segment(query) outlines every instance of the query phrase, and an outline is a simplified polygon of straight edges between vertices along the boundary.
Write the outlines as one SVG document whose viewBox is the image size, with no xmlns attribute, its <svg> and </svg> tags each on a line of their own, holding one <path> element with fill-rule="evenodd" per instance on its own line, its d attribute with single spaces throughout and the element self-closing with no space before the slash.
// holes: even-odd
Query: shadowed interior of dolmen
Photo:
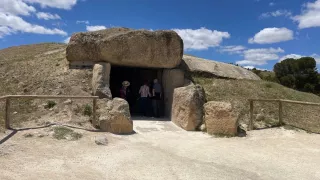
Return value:
<svg viewBox="0 0 320 180">
<path fill-rule="evenodd" d="M 142 85 L 147 82 L 150 88 L 150 94 L 152 94 L 152 87 L 154 79 L 158 79 L 159 83 L 162 84 L 162 74 L 163 70 L 154 68 L 141 68 L 121 66 L 116 66 L 112 65 L 110 75 L 110 89 L 113 97 L 120 97 L 120 90 L 122 86 L 122 81 L 129 81 L 130 83 L 129 89 L 130 93 L 128 98 L 128 102 L 130 106 L 131 115 L 136 116 L 140 116 L 141 114 L 140 107 L 139 90 Z M 153 116 L 152 111 L 152 103 L 150 98 L 149 100 L 148 105 L 148 116 Z M 161 116 L 164 116 L 163 110 L 164 108 L 164 104 L 162 100 L 161 105 Z"/>
</svg>

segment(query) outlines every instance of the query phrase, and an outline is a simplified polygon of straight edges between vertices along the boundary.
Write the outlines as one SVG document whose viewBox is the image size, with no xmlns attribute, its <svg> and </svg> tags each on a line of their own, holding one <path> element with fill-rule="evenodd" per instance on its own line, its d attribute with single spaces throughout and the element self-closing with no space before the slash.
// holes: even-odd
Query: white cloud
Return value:
<svg viewBox="0 0 320 180">
<path fill-rule="evenodd" d="M 242 68 L 250 69 L 254 69 L 256 67 L 252 66 L 245 66 Z"/>
<path fill-rule="evenodd" d="M 270 2 L 269 5 L 270 6 L 274 6 L 276 4 L 274 2 Z"/>
<path fill-rule="evenodd" d="M 286 28 L 277 28 L 273 27 L 275 28 L 266 28 L 257 33 L 254 37 L 249 39 L 248 42 L 251 44 L 255 44 L 253 43 L 260 44 L 268 44 L 281 42 L 291 40 L 293 39 L 293 35 L 294 35 L 293 31 Z"/>
<path fill-rule="evenodd" d="M 0 38 L 2 38 L 6 35 L 11 35 L 9 34 L 15 33 L 15 31 L 8 27 L 4 26 L 0 26 Z"/>
<path fill-rule="evenodd" d="M 246 47 L 238 45 L 239 46 L 223 46 L 218 50 L 221 52 L 225 52 L 231 54 L 242 54 L 243 52 L 246 48 Z"/>
<path fill-rule="evenodd" d="M 66 38 L 63 42 L 67 44 L 69 43 L 71 37 L 67 37 L 69 38 Z"/>
<path fill-rule="evenodd" d="M 172 29 L 175 31 L 180 35 L 184 42 L 184 48 L 187 50 L 205 50 L 211 47 L 215 47 L 220 45 L 220 44 L 223 40 L 224 39 L 230 38 L 230 34 L 227 32 L 223 32 L 215 30 L 213 30 L 207 29 L 203 27 L 199 29 Z"/>
<path fill-rule="evenodd" d="M 77 0 L 0 0 L 0 38 L 11 34 L 20 32 L 21 33 L 27 33 L 46 34 L 53 35 L 53 34 L 66 36 L 68 34 L 61 29 L 55 28 L 48 28 L 41 25 L 33 24 L 26 21 L 21 16 L 26 16 L 35 15 L 39 19 L 43 19 L 47 20 L 52 19 L 61 19 L 60 15 L 43 12 L 39 12 L 30 4 L 39 4 L 42 8 L 47 7 L 65 9 L 71 9 L 77 2 Z"/>
<path fill-rule="evenodd" d="M 76 23 L 77 24 L 86 24 L 86 25 L 90 24 L 88 20 L 82 21 L 77 20 Z"/>
<path fill-rule="evenodd" d="M 315 53 L 313 54 L 308 56 L 296 54 L 289 54 L 284 56 L 280 58 L 279 62 L 280 62 L 286 59 L 290 58 L 294 59 L 298 59 L 304 57 L 312 57 L 317 61 L 315 62 L 320 63 L 320 55 L 319 55 Z"/>
<path fill-rule="evenodd" d="M 56 19 L 61 19 L 61 17 L 60 16 L 56 14 L 52 14 L 43 12 L 38 12 L 36 15 L 38 19 L 50 20 L 53 19 L 51 20 Z"/>
<path fill-rule="evenodd" d="M 268 70 L 266 69 L 258 68 L 254 66 L 245 66 L 242 68 L 250 69 L 251 69 L 251 70 L 255 68 L 255 69 L 263 71 Z"/>
<path fill-rule="evenodd" d="M 41 5 L 42 8 L 47 7 L 63 9 L 70 10 L 75 4 L 76 6 L 77 0 L 22 0 L 29 3 L 36 3 Z"/>
<path fill-rule="evenodd" d="M 305 4 L 302 11 L 301 15 L 296 16 L 292 18 L 294 21 L 298 22 L 298 27 L 301 29 L 315 27 L 320 27 L 320 0 L 316 0 L 316 1 L 312 3 L 310 2 Z"/>
<path fill-rule="evenodd" d="M 283 61 L 283 60 L 291 58 L 294 59 L 298 59 L 304 56 L 297 54 L 289 54 L 287 55 L 286 55 L 282 57 L 281 57 L 279 61 Z"/>
<path fill-rule="evenodd" d="M 320 55 L 314 53 L 314 54 L 311 55 L 311 57 L 313 57 L 316 61 L 316 62 L 320 64 Z"/>
<path fill-rule="evenodd" d="M 106 27 L 104 26 L 99 25 L 97 26 L 86 26 L 86 30 L 89 31 L 96 31 L 106 29 Z"/>
<path fill-rule="evenodd" d="M 28 23 L 21 18 L 17 16 L 12 15 L 3 13 L 0 13 L 0 27 L 2 27 L 2 30 L 5 30 L 6 34 L 9 34 L 16 31 L 30 33 L 42 34 L 46 34 L 55 35 L 53 34 L 62 35 L 66 35 L 68 34 L 64 31 L 56 28 L 52 29 L 46 28 L 42 26 Z"/>
<path fill-rule="evenodd" d="M 0 0 L 0 12 L 9 14 L 14 15 L 22 15 L 26 16 L 31 14 L 30 13 L 36 12 L 36 9 L 32 6 L 27 5 L 26 3 L 21 1 L 22 0 Z"/>
<path fill-rule="evenodd" d="M 286 10 L 276 10 L 278 11 L 269 12 L 261 14 L 260 17 L 261 18 L 277 17 L 281 16 L 290 17 L 292 16 L 292 13 L 290 11 Z"/>
<path fill-rule="evenodd" d="M 276 60 L 280 59 L 278 54 L 284 52 L 284 50 L 280 48 L 274 49 L 276 48 L 263 48 L 261 49 L 253 49 L 245 50 L 243 54 L 244 58 L 244 60 L 238 61 L 235 63 L 242 65 L 262 65 L 267 64 L 267 61 Z"/>
</svg>

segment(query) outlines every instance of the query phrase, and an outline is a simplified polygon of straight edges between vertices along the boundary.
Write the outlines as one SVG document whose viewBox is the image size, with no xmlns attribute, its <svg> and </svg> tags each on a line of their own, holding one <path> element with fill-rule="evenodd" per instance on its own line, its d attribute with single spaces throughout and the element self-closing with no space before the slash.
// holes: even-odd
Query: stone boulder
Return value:
<svg viewBox="0 0 320 180">
<path fill-rule="evenodd" d="M 133 122 L 132 122 L 129 108 L 129 104 L 123 99 L 119 98 L 115 98 L 112 100 L 104 99 L 98 100 L 98 120 L 99 126 L 102 131 L 109 132 L 117 134 L 128 134 L 133 132 Z"/>
<path fill-rule="evenodd" d="M 162 77 L 163 91 L 164 89 L 163 95 L 164 95 L 165 115 L 169 117 L 171 116 L 172 105 L 174 89 L 179 87 L 183 87 L 185 83 L 184 74 L 184 73 L 182 70 L 178 69 L 164 69 L 163 72 Z"/>
<path fill-rule="evenodd" d="M 98 96 L 101 98 L 105 98 L 112 99 L 112 95 L 109 87 L 110 75 L 110 73 L 111 67 L 109 63 L 105 63 L 103 62 L 101 63 L 96 63 L 93 68 L 92 86 L 93 94 L 94 96 Z"/>
<path fill-rule="evenodd" d="M 254 73 L 248 70 L 241 67 L 216 61 L 204 59 L 192 56 L 184 55 L 180 67 L 181 68 L 187 72 L 198 73 L 205 75 L 220 77 L 224 78 L 239 79 L 260 80 L 260 78 Z"/>
<path fill-rule="evenodd" d="M 109 28 L 109 29 L 91 32 L 85 32 L 73 34 L 67 47 L 66 52 L 67 59 L 71 64 L 83 61 L 91 62 L 94 61 L 104 61 L 116 65 L 139 67 L 160 68 L 173 68 L 177 66 L 181 63 L 183 52 L 183 42 L 180 36 L 175 31 L 158 31 L 136 30 L 125 28 Z"/>
<path fill-rule="evenodd" d="M 238 118 L 234 112 L 231 104 L 226 102 L 222 102 L 210 101 L 205 104 L 204 107 L 205 114 L 204 119 L 206 126 L 207 132 L 210 134 L 216 134 L 223 135 L 234 136 L 237 134 L 238 122 Z"/>
<path fill-rule="evenodd" d="M 172 110 L 172 114 L 171 118 L 174 123 L 180 127 L 188 131 L 192 131 L 198 129 L 201 124 L 203 121 L 203 106 L 205 102 L 205 93 L 203 88 L 199 85 L 190 85 L 186 87 L 177 88 L 174 90 L 173 101 Z"/>
</svg>

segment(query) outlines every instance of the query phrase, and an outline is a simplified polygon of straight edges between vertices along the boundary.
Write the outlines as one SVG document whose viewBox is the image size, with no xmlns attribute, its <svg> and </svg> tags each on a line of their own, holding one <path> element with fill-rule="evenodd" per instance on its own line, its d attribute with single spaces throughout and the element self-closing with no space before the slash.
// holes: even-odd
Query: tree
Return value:
<svg viewBox="0 0 320 180">
<path fill-rule="evenodd" d="M 315 85 L 309 84 L 311 83 L 306 83 L 304 86 L 304 91 L 313 93 L 315 89 Z"/>
<path fill-rule="evenodd" d="M 316 66 L 316 62 L 314 58 L 310 57 L 303 57 L 299 59 L 291 59 L 293 58 L 286 59 L 274 65 L 274 71 L 281 84 L 291 88 L 294 88 L 298 90 L 310 92 L 314 92 L 317 88 L 319 83 L 319 77 Z"/>
<path fill-rule="evenodd" d="M 295 84 L 296 80 L 294 76 L 292 75 L 286 75 L 288 76 L 284 76 L 280 78 L 280 82 L 281 84 L 290 88 L 295 88 Z"/>
</svg>

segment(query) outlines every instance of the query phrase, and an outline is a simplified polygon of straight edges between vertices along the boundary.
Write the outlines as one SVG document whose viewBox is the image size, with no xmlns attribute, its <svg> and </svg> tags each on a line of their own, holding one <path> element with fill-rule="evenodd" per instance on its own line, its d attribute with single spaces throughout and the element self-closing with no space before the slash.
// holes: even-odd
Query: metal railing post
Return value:
<svg viewBox="0 0 320 180">
<path fill-rule="evenodd" d="M 253 100 L 249 100 L 250 102 L 250 117 L 249 126 L 249 130 L 253 130 Z"/>
<path fill-rule="evenodd" d="M 6 129 L 10 129 L 10 97 L 7 97 L 5 100 L 5 113 L 4 117 L 5 123 L 5 127 Z"/>
<path fill-rule="evenodd" d="M 283 106 L 282 100 L 279 100 L 279 124 L 280 126 L 283 125 L 283 107 L 282 104 Z"/>
<path fill-rule="evenodd" d="M 92 122 L 94 123 L 92 123 L 95 128 L 98 124 L 97 116 L 96 112 L 97 104 L 97 98 L 93 98 L 93 118 Z"/>
</svg>

